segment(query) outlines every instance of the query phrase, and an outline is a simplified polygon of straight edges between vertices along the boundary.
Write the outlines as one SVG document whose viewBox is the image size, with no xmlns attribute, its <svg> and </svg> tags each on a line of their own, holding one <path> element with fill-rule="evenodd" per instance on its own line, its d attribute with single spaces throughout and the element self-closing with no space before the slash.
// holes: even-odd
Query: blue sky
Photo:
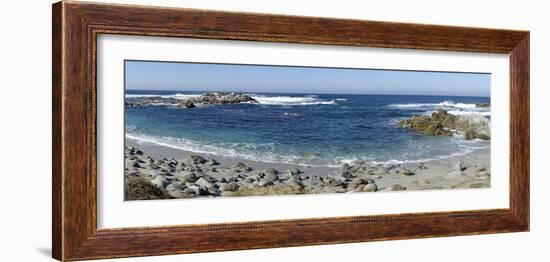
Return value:
<svg viewBox="0 0 550 262">
<path fill-rule="evenodd" d="M 166 62 L 136 61 L 126 61 L 126 89 L 139 90 L 213 91 L 296 93 L 320 94 L 325 93 L 350 94 L 387 94 L 420 95 L 473 96 L 490 96 L 490 74 L 434 72 L 383 70 L 328 68 L 248 65 Z"/>
</svg>

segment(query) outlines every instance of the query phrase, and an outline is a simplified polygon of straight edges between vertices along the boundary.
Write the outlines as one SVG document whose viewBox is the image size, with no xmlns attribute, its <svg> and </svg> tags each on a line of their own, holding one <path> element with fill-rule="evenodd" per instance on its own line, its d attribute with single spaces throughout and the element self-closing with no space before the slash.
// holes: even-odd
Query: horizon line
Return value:
<svg viewBox="0 0 550 262">
<path fill-rule="evenodd" d="M 215 92 L 228 92 L 248 94 L 256 93 L 265 94 L 291 94 L 314 95 L 320 95 L 324 94 L 331 95 L 369 95 L 390 96 L 394 95 L 399 96 L 436 96 L 459 97 L 476 97 L 489 98 L 492 96 L 472 95 L 445 95 L 429 94 L 431 95 L 423 94 L 396 94 L 374 93 L 334 93 L 320 92 L 314 93 L 292 92 L 260 92 L 250 91 L 246 92 L 242 91 L 226 91 L 212 90 L 208 91 L 200 90 L 190 90 L 170 89 L 164 90 L 166 89 L 129 89 L 125 88 L 125 94 L 127 90 L 128 91 L 153 91 L 176 92 L 198 92 L 202 93 Z"/>
</svg>

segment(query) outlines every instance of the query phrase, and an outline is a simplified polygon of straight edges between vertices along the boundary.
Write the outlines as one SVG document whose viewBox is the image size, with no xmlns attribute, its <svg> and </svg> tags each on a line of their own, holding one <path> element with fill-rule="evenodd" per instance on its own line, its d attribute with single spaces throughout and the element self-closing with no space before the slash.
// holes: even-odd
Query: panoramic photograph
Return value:
<svg viewBox="0 0 550 262">
<path fill-rule="evenodd" d="M 413 71 L 343 68 L 285 66 L 125 60 L 125 121 L 124 176 L 125 200 L 176 199 L 280 195 L 403 192 L 415 190 L 479 190 L 491 187 L 490 160 L 491 122 L 490 97 L 491 75 L 484 73 Z"/>
</svg>

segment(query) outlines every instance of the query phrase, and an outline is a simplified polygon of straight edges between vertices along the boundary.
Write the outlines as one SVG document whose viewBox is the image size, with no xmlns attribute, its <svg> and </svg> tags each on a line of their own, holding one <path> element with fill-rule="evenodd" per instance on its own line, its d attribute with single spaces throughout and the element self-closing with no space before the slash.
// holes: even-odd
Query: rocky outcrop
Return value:
<svg viewBox="0 0 550 262">
<path fill-rule="evenodd" d="M 249 95 L 237 93 L 217 92 L 207 93 L 200 96 L 195 97 L 191 97 L 180 99 L 173 98 L 153 97 L 144 97 L 132 98 L 126 99 L 125 104 L 127 106 L 149 106 L 168 105 L 175 106 L 183 108 L 194 108 L 197 104 L 214 105 L 239 104 L 240 103 L 257 103 L 257 101 Z"/>
<path fill-rule="evenodd" d="M 490 123 L 489 119 L 481 115 L 474 114 L 457 116 L 447 113 L 447 111 L 439 109 L 441 110 L 433 112 L 431 116 L 422 115 L 420 116 L 413 116 L 409 119 L 402 120 L 398 123 L 400 127 L 412 129 L 424 135 L 439 136 L 453 136 L 453 130 L 457 130 L 463 132 L 466 139 L 470 140 L 475 139 L 490 140 Z"/>
</svg>

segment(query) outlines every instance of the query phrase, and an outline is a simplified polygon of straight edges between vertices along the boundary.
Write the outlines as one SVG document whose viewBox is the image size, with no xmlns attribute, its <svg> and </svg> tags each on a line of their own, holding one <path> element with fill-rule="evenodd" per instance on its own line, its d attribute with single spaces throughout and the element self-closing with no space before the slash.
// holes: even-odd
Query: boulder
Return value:
<svg viewBox="0 0 550 262">
<path fill-rule="evenodd" d="M 362 191 L 365 192 L 376 192 L 378 189 L 377 185 L 374 183 L 370 183 L 372 184 L 368 184 L 363 187 Z"/>
<path fill-rule="evenodd" d="M 239 162 L 231 166 L 231 169 L 235 172 L 245 172 L 253 170 L 245 164 L 241 162 Z"/>
<path fill-rule="evenodd" d="M 207 162 L 208 160 L 201 156 L 197 155 L 190 155 L 189 158 L 191 159 L 192 163 L 197 164 L 203 164 Z"/>
<path fill-rule="evenodd" d="M 275 175 L 279 173 L 278 172 L 276 169 L 272 168 L 268 168 L 262 171 L 262 172 L 267 175 L 267 174 L 271 174 Z"/>
<path fill-rule="evenodd" d="M 201 187 L 208 188 L 210 188 L 214 185 L 208 181 L 203 177 L 199 178 L 195 183 L 197 185 Z"/>
<path fill-rule="evenodd" d="M 185 188 L 179 183 L 175 183 L 173 182 L 166 186 L 166 188 L 167 192 L 174 191 L 181 191 Z"/>
<path fill-rule="evenodd" d="M 347 163 L 343 163 L 345 164 L 342 164 L 341 169 L 342 172 L 350 171 L 351 170 L 351 166 Z"/>
<path fill-rule="evenodd" d="M 177 175 L 176 174 L 176 178 L 180 180 L 180 181 L 187 182 L 194 182 L 198 179 L 195 173 L 193 172 L 183 172 Z"/>
<path fill-rule="evenodd" d="M 469 140 L 476 139 L 486 140 L 490 140 L 491 132 L 490 120 L 484 116 L 480 115 L 473 114 L 469 115 L 463 115 L 457 118 L 456 125 L 456 129 L 463 131 L 465 134 L 465 138 Z"/>
<path fill-rule="evenodd" d="M 352 179 L 351 184 L 354 185 L 359 185 L 365 183 L 365 181 L 361 178 L 357 177 L 357 178 Z"/>
<path fill-rule="evenodd" d="M 231 182 L 232 183 L 224 183 L 220 184 L 219 189 L 219 190 L 223 192 L 224 191 L 234 191 L 238 190 L 239 186 L 235 183 Z"/>
<path fill-rule="evenodd" d="M 218 162 L 218 161 L 212 158 L 213 159 L 209 159 L 206 163 L 206 164 L 212 166 L 221 164 Z"/>
<path fill-rule="evenodd" d="M 270 182 L 272 182 L 278 180 L 278 175 L 275 173 L 264 173 L 263 181 L 264 180 Z"/>
<path fill-rule="evenodd" d="M 165 179 L 162 175 L 158 175 L 149 182 L 159 188 L 163 188 L 168 184 L 168 180 Z"/>
<path fill-rule="evenodd" d="M 302 171 L 296 168 L 292 168 L 292 169 L 287 170 L 287 174 L 288 173 L 291 175 L 300 175 L 298 174 L 302 173 Z"/>
<path fill-rule="evenodd" d="M 411 176 L 415 175 L 415 173 L 408 169 L 404 168 L 402 169 L 397 170 L 399 171 L 399 174 L 407 176 Z"/>
</svg>

